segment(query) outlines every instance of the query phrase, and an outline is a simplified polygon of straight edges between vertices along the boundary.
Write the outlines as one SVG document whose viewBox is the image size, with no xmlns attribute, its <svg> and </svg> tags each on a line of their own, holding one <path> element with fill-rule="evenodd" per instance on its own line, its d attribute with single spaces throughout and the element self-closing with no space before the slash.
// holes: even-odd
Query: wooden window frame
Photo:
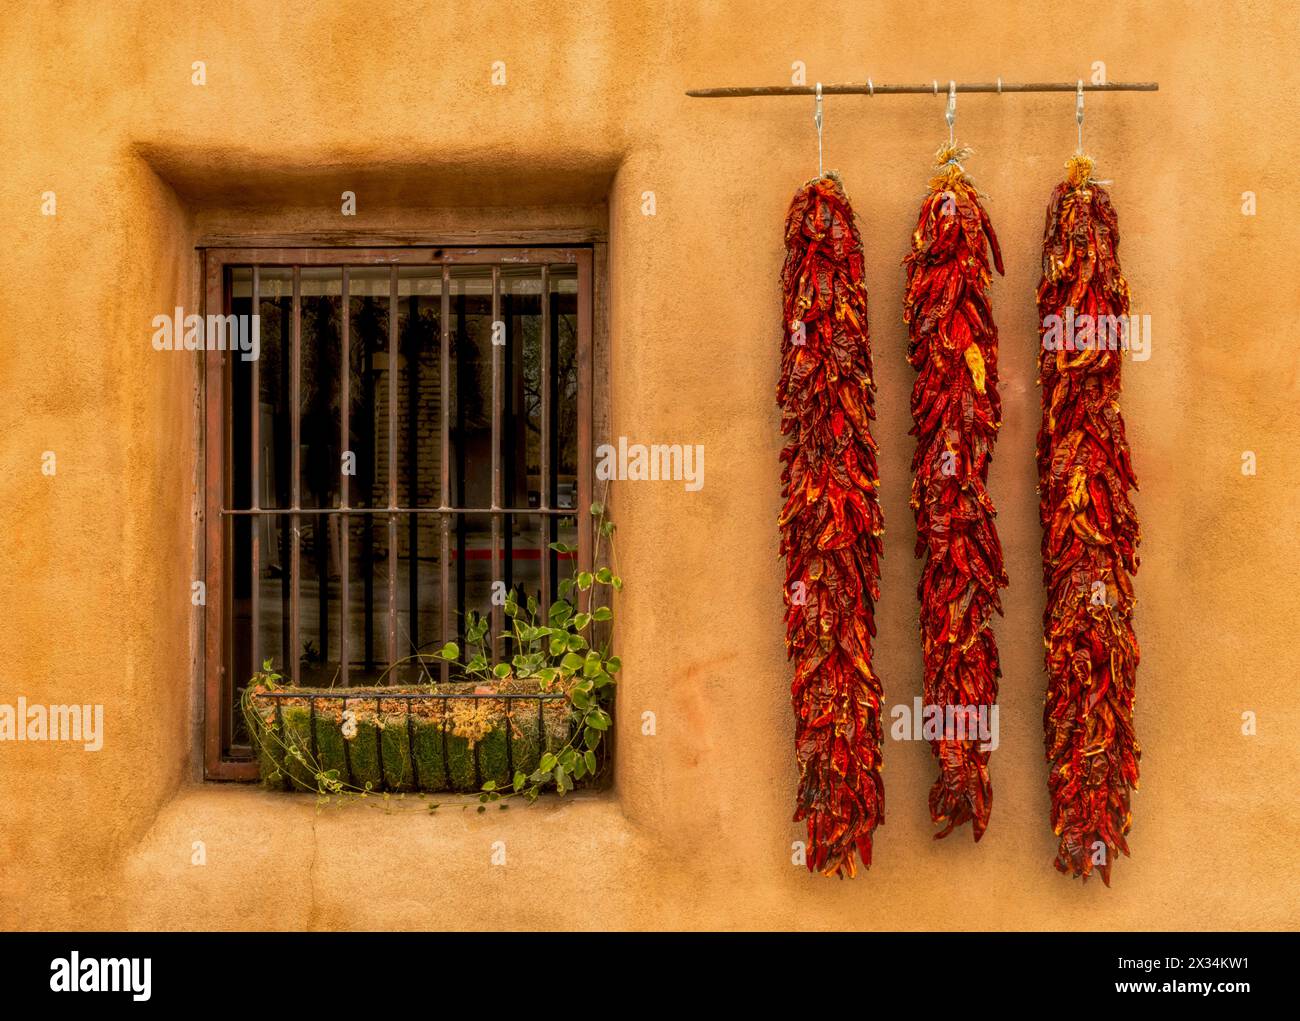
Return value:
<svg viewBox="0 0 1300 1021">
<path fill-rule="evenodd" d="M 361 243 L 347 244 L 337 239 L 278 237 L 266 240 L 223 238 L 199 244 L 203 314 L 230 314 L 226 269 L 237 267 L 293 267 L 293 329 L 290 341 L 291 403 L 296 406 L 300 351 L 300 267 L 392 267 L 390 293 L 396 297 L 399 266 L 441 266 L 443 314 L 440 321 L 443 395 L 448 394 L 449 318 L 446 314 L 450 271 L 453 266 L 492 266 L 494 318 L 500 314 L 500 271 L 504 266 L 577 266 L 577 507 L 562 516 L 577 517 L 579 569 L 591 569 L 594 541 L 591 516 L 596 422 L 608 422 L 608 392 L 602 367 L 598 386 L 595 364 L 608 345 L 604 325 L 607 244 L 539 237 L 534 243 L 512 246 L 480 247 L 414 243 L 409 237 L 401 247 L 373 243 L 373 236 Z M 207 592 L 202 620 L 203 776 L 212 780 L 255 780 L 258 768 L 255 758 L 232 751 L 229 740 L 233 682 L 228 667 L 232 625 L 225 587 L 234 556 L 226 537 L 225 520 L 233 515 L 288 515 L 291 523 L 292 628 L 298 628 L 299 561 L 297 522 L 302 515 L 364 512 L 350 507 L 345 483 L 340 508 L 302 508 L 298 495 L 298 414 L 292 415 L 292 507 L 260 509 L 255 484 L 250 508 L 230 507 L 230 447 L 227 385 L 229 352 L 209 351 L 201 353 L 202 513 L 199 536 Z M 554 515 L 570 510 L 548 507 L 550 493 L 544 485 L 539 509 L 501 507 L 502 349 L 493 348 L 493 450 L 491 506 L 484 508 L 448 508 L 447 457 L 442 457 L 442 506 L 419 511 L 439 515 L 444 556 L 439 573 L 446 622 L 448 566 L 445 554 L 450 523 L 462 513 L 486 514 L 492 517 L 492 557 L 496 570 L 502 563 L 501 523 L 507 514 Z M 391 539 L 399 517 L 412 509 L 398 507 L 395 444 L 395 387 L 389 387 L 388 507 L 365 509 L 364 513 L 387 514 Z M 396 611 L 396 574 L 390 569 L 388 598 L 390 623 Z M 391 307 L 389 332 L 390 356 L 396 343 L 397 308 Z M 441 445 L 446 455 L 450 426 L 442 414 Z M 348 429 L 346 398 L 341 402 L 340 429 Z M 393 661 L 395 634 L 390 624 L 387 655 Z M 256 477 L 257 428 L 254 424 L 252 459 Z M 348 327 L 343 328 L 343 358 L 347 359 Z M 341 657 L 346 660 L 346 638 L 341 638 Z M 344 272 L 343 302 L 346 310 L 347 276 Z M 252 544 L 254 566 L 258 555 L 256 537 Z M 396 545 L 390 541 L 390 558 L 397 557 Z M 285 666 L 297 675 L 297 662 Z"/>
</svg>

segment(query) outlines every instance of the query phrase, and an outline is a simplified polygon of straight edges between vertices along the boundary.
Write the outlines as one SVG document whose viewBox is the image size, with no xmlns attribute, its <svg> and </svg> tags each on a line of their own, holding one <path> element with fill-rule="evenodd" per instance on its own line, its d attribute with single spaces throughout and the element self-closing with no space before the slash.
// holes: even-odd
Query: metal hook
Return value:
<svg viewBox="0 0 1300 1021">
<path fill-rule="evenodd" d="M 950 79 L 947 105 L 945 117 L 949 130 L 949 144 L 951 147 L 954 143 L 954 126 L 956 114 L 956 90 L 955 83 Z"/>
<path fill-rule="evenodd" d="M 1083 155 L 1082 134 L 1082 130 L 1084 119 L 1084 101 L 1083 84 L 1082 79 L 1077 80 L 1076 103 L 1077 145 L 1076 154 Z"/>
<path fill-rule="evenodd" d="M 1000 75 L 997 79 L 997 91 L 1000 96 L 1002 93 L 1002 79 Z"/>
<path fill-rule="evenodd" d="M 815 114 L 814 119 L 817 131 L 818 149 L 818 178 L 824 176 L 823 165 L 823 125 L 824 121 L 823 108 L 822 83 L 817 81 L 815 89 Z"/>
<path fill-rule="evenodd" d="M 874 86 L 871 77 L 867 77 L 867 81 L 868 93 L 870 98 L 874 98 Z"/>
</svg>

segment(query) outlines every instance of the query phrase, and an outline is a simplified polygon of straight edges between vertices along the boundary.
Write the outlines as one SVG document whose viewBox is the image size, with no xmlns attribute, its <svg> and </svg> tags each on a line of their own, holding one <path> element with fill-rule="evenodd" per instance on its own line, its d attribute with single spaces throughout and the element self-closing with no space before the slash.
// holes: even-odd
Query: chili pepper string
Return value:
<svg viewBox="0 0 1300 1021">
<path fill-rule="evenodd" d="M 1138 569 L 1139 524 L 1128 492 L 1137 489 L 1119 404 L 1122 352 L 1118 334 L 1101 327 L 1121 321 L 1102 317 L 1127 317 L 1130 291 L 1119 266 L 1117 217 L 1108 193 L 1091 179 L 1093 160 L 1079 155 L 1067 162 L 1067 177 L 1053 192 L 1047 212 L 1041 281 L 1038 292 L 1041 338 L 1039 357 L 1042 415 L 1037 447 L 1044 578 L 1047 593 L 1044 622 L 1048 684 L 1043 714 L 1052 824 L 1060 842 L 1054 866 L 1061 872 L 1086 878 L 1095 868 L 1108 886 L 1115 855 L 1130 853 L 1125 838 L 1131 827 L 1130 791 L 1137 788 L 1140 751 L 1133 725 L 1135 681 L 1140 652 L 1131 621 L 1135 600 L 1130 576 Z"/>
<path fill-rule="evenodd" d="M 879 558 L 882 552 L 883 518 L 878 496 L 877 449 L 870 430 L 874 401 L 862 244 L 852 210 L 837 177 L 828 174 L 805 185 L 795 195 L 786 220 L 786 258 L 782 274 L 784 315 L 781 374 L 777 394 L 784 437 L 780 550 L 786 561 L 786 649 L 795 666 L 792 693 L 800 777 L 795 821 L 807 820 L 806 864 L 811 871 L 851 878 L 856 872 L 855 854 L 869 868 L 874 830 L 883 820 L 881 685 L 872 668 L 875 602 L 879 599 Z"/>
<path fill-rule="evenodd" d="M 940 772 L 928 795 L 930 812 L 942 838 L 967 821 L 977 842 L 988 825 L 992 804 L 986 724 L 996 702 L 1000 667 L 991 621 L 994 611 L 1002 613 L 999 590 L 1008 584 L 986 479 L 1001 417 L 998 383 L 998 340 L 988 293 L 992 277 L 990 257 L 999 274 L 1004 273 L 997 238 L 973 184 L 960 165 L 971 151 L 947 144 L 936 153 L 937 174 L 930 181 L 905 263 L 907 278 L 903 318 L 909 329 L 909 361 L 918 373 L 910 401 L 917 444 L 912 464 L 914 475 L 911 498 L 917 526 L 916 555 L 924 560 L 918 591 L 924 667 L 925 712 L 939 714 L 940 736 L 930 744 Z"/>
</svg>

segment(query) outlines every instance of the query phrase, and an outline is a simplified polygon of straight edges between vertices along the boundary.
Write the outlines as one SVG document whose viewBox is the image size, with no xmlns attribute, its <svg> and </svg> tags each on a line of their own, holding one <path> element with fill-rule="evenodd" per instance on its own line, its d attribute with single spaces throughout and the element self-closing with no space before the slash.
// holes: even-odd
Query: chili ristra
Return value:
<svg viewBox="0 0 1300 1021">
<path fill-rule="evenodd" d="M 971 150 L 946 145 L 936 154 L 937 174 L 931 179 L 905 263 L 907 278 L 903 318 L 910 331 L 909 362 L 918 373 L 910 400 L 917 445 L 912 464 L 914 476 L 911 499 L 917 526 L 916 556 L 925 558 L 918 590 L 924 669 L 924 705 L 942 721 L 941 737 L 930 744 L 941 771 L 929 794 L 929 810 L 942 838 L 969 820 L 976 842 L 985 832 L 993 803 L 988 758 L 978 724 L 996 703 L 1000 667 L 991 621 L 994 611 L 1002 613 L 999 590 L 1008 583 L 986 478 L 1001 418 L 998 378 L 998 340 L 988 293 L 994 267 L 1004 273 L 996 235 L 971 181 L 961 166 Z"/>
<path fill-rule="evenodd" d="M 780 551 L 786 562 L 787 651 L 795 666 L 792 690 L 800 780 L 795 821 L 807 820 L 806 866 L 825 875 L 854 876 L 856 855 L 869 868 L 874 830 L 883 820 L 881 685 L 872 668 L 873 608 L 879 597 L 879 558 L 882 552 L 883 518 L 878 497 L 877 450 L 871 434 L 874 394 L 861 237 L 838 177 L 829 174 L 807 184 L 796 193 L 786 220 L 786 258 L 782 276 L 784 311 L 781 375 L 777 392 L 784 436 Z"/>
<path fill-rule="evenodd" d="M 1044 718 L 1052 823 L 1060 842 L 1054 866 L 1064 873 L 1086 878 L 1095 868 L 1108 886 L 1114 855 L 1129 852 L 1125 838 L 1131 826 L 1130 789 L 1137 789 L 1140 752 L 1133 725 L 1134 688 L 1140 650 L 1132 626 L 1134 596 L 1130 577 L 1138 568 L 1139 524 L 1128 493 L 1137 488 L 1119 405 L 1122 351 L 1114 325 L 1127 319 L 1130 291 L 1119 266 L 1117 216 L 1106 191 L 1091 179 L 1093 160 L 1078 155 L 1068 162 L 1066 179 L 1053 192 L 1046 216 L 1042 277 L 1038 292 L 1042 418 L 1037 448 L 1044 576 L 1047 593 L 1044 624 L 1048 681 Z"/>
</svg>

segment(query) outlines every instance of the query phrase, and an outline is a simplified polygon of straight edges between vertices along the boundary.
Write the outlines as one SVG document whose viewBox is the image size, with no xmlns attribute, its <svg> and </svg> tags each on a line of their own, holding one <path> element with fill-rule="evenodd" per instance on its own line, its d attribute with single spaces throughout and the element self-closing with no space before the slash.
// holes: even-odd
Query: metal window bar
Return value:
<svg viewBox="0 0 1300 1021">
<path fill-rule="evenodd" d="M 290 495 L 292 510 L 290 518 L 290 618 L 288 625 L 290 658 L 285 664 L 295 685 L 300 681 L 301 644 L 300 637 L 301 593 L 300 507 L 301 499 L 300 487 L 301 349 L 301 267 L 296 265 L 292 268 L 292 316 L 289 363 L 290 369 Z"/>
<path fill-rule="evenodd" d="M 448 511 L 451 503 L 450 480 L 451 365 L 450 358 L 450 267 L 446 265 L 442 266 L 440 312 L 440 389 L 439 432 L 440 454 L 439 464 L 440 480 L 440 563 L 441 633 L 444 640 L 451 634 L 450 594 L 450 537 L 451 517 Z M 447 682 L 450 676 L 450 664 L 443 660 L 440 669 L 440 681 Z"/>
<path fill-rule="evenodd" d="M 466 425 L 466 401 L 460 396 L 468 390 L 466 349 L 467 345 L 467 328 L 466 324 L 467 302 L 463 288 L 456 298 L 456 422 L 454 452 L 455 468 L 454 500 L 463 502 L 465 497 Z M 462 514 L 453 519 L 456 533 L 455 560 L 457 567 L 455 582 L 456 606 L 456 640 L 463 649 L 466 644 L 464 609 L 466 604 L 467 548 L 466 519 Z"/>
<path fill-rule="evenodd" d="M 539 519 L 542 531 L 541 567 L 541 614 L 544 621 L 548 620 L 548 613 L 552 598 L 554 551 L 549 548 L 554 532 L 553 523 L 549 515 L 553 491 L 551 475 L 551 448 L 553 436 L 551 391 L 552 387 L 552 342 L 550 288 L 550 267 L 544 264 L 541 268 L 541 330 L 539 360 L 540 426 L 539 453 Z"/>
<path fill-rule="evenodd" d="M 493 513 L 491 519 L 491 590 L 498 582 L 505 583 L 502 567 L 502 519 L 499 513 L 502 501 L 502 416 L 504 400 L 502 373 L 504 343 L 497 343 L 501 320 L 500 267 L 494 264 L 491 269 L 491 316 L 490 325 L 492 406 L 491 417 L 491 483 L 490 502 Z M 491 648 L 500 655 L 507 651 L 501 639 L 504 623 L 504 606 L 494 597 L 491 601 L 491 634 L 493 641 Z"/>
<path fill-rule="evenodd" d="M 218 604 L 204 619 L 216 642 L 210 645 L 207 707 L 211 712 L 213 691 L 221 702 L 215 729 L 209 726 L 205 743 L 209 776 L 248 777 L 248 763 L 231 762 L 234 695 L 241 686 L 228 670 L 235 653 L 228 592 L 217 573 L 229 569 L 233 533 L 221 523 L 250 517 L 250 649 L 254 671 L 262 665 L 260 570 L 264 554 L 258 524 L 263 518 L 289 517 L 287 671 L 296 683 L 300 678 L 301 580 L 301 519 L 308 514 L 319 521 L 385 514 L 388 528 L 387 661 L 391 666 L 398 658 L 398 522 L 401 515 L 410 515 L 412 578 L 409 613 L 414 637 L 418 612 L 418 533 L 413 523 L 419 515 L 439 515 L 441 619 L 443 639 L 451 635 L 451 527 L 457 527 L 457 608 L 465 608 L 466 517 L 490 515 L 493 580 L 504 580 L 503 527 L 517 515 L 538 517 L 541 534 L 541 605 L 545 614 L 552 599 L 557 561 L 549 549 L 559 518 L 578 519 L 578 569 L 590 569 L 594 544 L 590 525 L 592 436 L 592 270 L 590 252 L 571 250 L 439 251 L 431 258 L 427 250 L 325 252 L 281 250 L 229 250 L 204 252 L 208 299 L 230 314 L 232 265 L 250 266 L 252 314 L 260 314 L 262 265 L 288 266 L 293 274 L 288 357 L 290 506 L 263 507 L 261 497 L 261 377 L 258 359 L 249 364 L 249 507 L 232 507 L 230 421 L 222 410 L 234 397 L 225 383 L 230 357 L 210 351 L 204 361 L 209 402 L 205 433 L 211 458 L 207 471 L 210 519 L 207 531 L 210 590 Z M 304 508 L 301 504 L 302 266 L 341 265 L 340 448 L 351 451 L 351 268 L 381 260 L 389 265 L 387 392 L 386 506 L 354 506 L 349 475 L 341 475 L 339 506 Z M 491 495 L 489 507 L 454 506 L 466 493 L 463 408 L 452 386 L 450 272 L 453 264 L 490 266 L 492 330 L 502 317 L 501 266 L 536 263 L 541 283 L 539 507 L 505 506 L 503 453 L 505 388 L 517 374 L 503 372 L 507 346 L 492 344 L 492 430 Z M 418 506 L 418 478 L 412 473 L 410 507 L 398 500 L 397 403 L 401 363 L 398 332 L 398 265 L 441 262 L 439 342 L 439 507 Z M 578 507 L 556 508 L 557 433 L 554 303 L 551 298 L 551 266 L 577 263 Z M 349 528 L 340 528 L 339 672 L 344 688 L 351 683 Z M 365 567 L 367 665 L 371 665 L 372 564 Z M 416 352 L 407 360 L 410 412 L 418 416 Z M 457 295 L 457 343 L 467 341 L 465 295 Z M 366 347 L 362 384 L 374 396 L 373 352 Z M 493 604 L 493 640 L 500 638 L 504 622 L 501 605 Z M 319 601 L 328 599 L 328 570 L 321 572 Z M 457 415 L 457 450 L 450 449 L 453 405 Z M 456 359 L 457 389 L 465 384 L 462 358 Z M 457 490 L 452 493 L 452 457 L 456 458 Z M 449 680 L 449 666 L 441 663 L 439 680 Z M 409 316 L 418 317 L 418 301 L 412 299 Z M 373 543 L 373 530 L 366 526 L 367 548 Z M 512 440 L 510 456 L 522 456 Z M 373 407 L 366 430 L 373 434 Z M 316 529 L 316 543 L 329 541 Z"/>
<path fill-rule="evenodd" d="M 342 471 L 342 458 L 352 451 L 351 434 L 351 352 L 350 269 L 343 266 L 341 283 L 340 324 L 341 335 L 340 374 L 340 509 L 343 515 L 340 524 L 340 684 L 344 687 L 349 686 L 350 658 L 350 520 L 347 515 L 350 508 L 350 473 Z"/>
<path fill-rule="evenodd" d="M 404 359 L 406 372 L 406 423 L 407 435 L 405 468 L 411 504 L 420 504 L 419 481 L 419 439 L 418 435 L 420 406 L 419 392 L 421 349 L 420 299 L 413 285 L 412 292 L 408 301 L 406 342 Z M 419 651 L 421 646 L 419 619 L 419 516 L 409 514 L 406 518 L 407 526 L 408 563 L 407 594 L 407 645 L 411 651 Z"/>
<path fill-rule="evenodd" d="M 387 413 L 388 425 L 387 448 L 388 507 L 387 536 L 388 544 L 387 629 L 387 664 L 391 669 L 398 659 L 397 623 L 398 617 L 397 603 L 398 583 L 397 513 L 398 499 L 397 476 L 397 398 L 399 382 L 398 353 L 398 268 L 396 264 L 390 266 L 390 292 L 388 326 Z"/>
</svg>

